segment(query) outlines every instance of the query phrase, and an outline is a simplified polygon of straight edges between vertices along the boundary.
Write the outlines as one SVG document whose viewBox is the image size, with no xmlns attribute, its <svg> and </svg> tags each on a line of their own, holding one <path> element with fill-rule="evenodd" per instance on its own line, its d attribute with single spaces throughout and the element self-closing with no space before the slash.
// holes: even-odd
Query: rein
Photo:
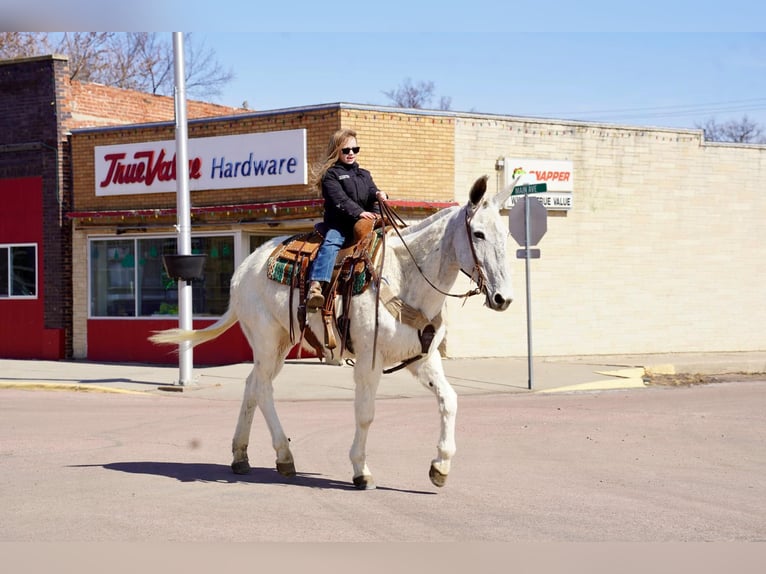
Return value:
<svg viewBox="0 0 766 574">
<path fill-rule="evenodd" d="M 474 262 L 474 268 L 471 275 L 463 271 L 472 280 L 477 275 L 477 287 L 462 294 L 456 294 L 445 292 L 433 283 L 425 274 L 415 258 L 399 230 L 400 227 L 406 227 L 406 223 L 402 219 L 385 200 L 379 200 L 381 215 L 381 238 L 383 243 L 380 260 L 376 270 L 371 261 L 367 260 L 368 266 L 372 274 L 372 281 L 376 288 L 375 314 L 372 360 L 372 368 L 376 367 L 375 362 L 379 324 L 379 313 L 382 289 L 381 283 L 383 266 L 385 255 L 386 220 L 388 220 L 401 241 L 421 276 L 433 289 L 446 296 L 461 298 L 465 298 L 482 293 L 486 281 L 486 277 L 479 263 L 471 235 L 470 222 L 476 210 L 470 213 L 466 210 L 465 226 Z M 421 353 L 405 360 L 395 367 L 383 370 L 384 375 L 397 371 L 418 360 L 428 353 L 435 331 L 434 325 L 423 314 L 400 301 L 400 304 L 407 308 L 410 315 L 420 315 L 420 317 L 411 317 L 403 322 L 417 328 L 421 343 Z M 393 298 L 387 297 L 386 306 L 390 312 L 401 319 L 400 312 L 393 311 L 389 306 Z M 347 360 L 348 365 L 354 361 Z M 414 323 L 426 323 L 421 325 Z"/>
<path fill-rule="evenodd" d="M 419 273 L 428 284 L 435 290 L 443 295 L 450 297 L 465 298 L 476 295 L 481 294 L 486 280 L 485 275 L 480 265 L 471 236 L 470 223 L 473 214 L 469 214 L 466 210 L 465 225 L 472 254 L 474 261 L 474 269 L 471 275 L 462 270 L 472 281 L 474 274 L 478 275 L 477 287 L 462 294 L 449 293 L 444 291 L 434 284 L 425 274 L 418 263 L 396 225 L 391 225 L 401 241 Z M 399 217 L 389 205 L 387 201 L 380 201 L 381 210 L 381 214 L 393 221 L 393 218 L 403 221 Z"/>
</svg>

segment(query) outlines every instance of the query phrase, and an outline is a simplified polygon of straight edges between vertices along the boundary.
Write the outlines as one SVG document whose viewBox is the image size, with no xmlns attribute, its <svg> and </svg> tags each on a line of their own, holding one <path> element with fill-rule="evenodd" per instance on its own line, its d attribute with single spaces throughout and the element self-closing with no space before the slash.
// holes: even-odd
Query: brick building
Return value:
<svg viewBox="0 0 766 574">
<path fill-rule="evenodd" d="M 766 349 L 764 290 L 766 230 L 759 220 L 765 206 L 766 146 L 706 143 L 700 130 L 678 130 L 450 112 L 415 110 L 340 103 L 189 120 L 190 158 L 203 156 L 218 180 L 191 187 L 193 249 L 208 255 L 205 280 L 195 287 L 195 328 L 210 324 L 228 304 L 227 282 L 237 264 L 267 237 L 308 230 L 321 215 L 321 202 L 305 181 L 306 168 L 321 155 L 330 133 L 343 126 L 359 131 L 360 163 L 372 172 L 379 187 L 386 190 L 405 219 L 416 220 L 455 202 L 463 203 L 474 179 L 489 173 L 491 193 L 508 183 L 518 168 L 527 182 L 547 182 L 548 230 L 540 245 L 542 257 L 530 266 L 535 353 L 541 356 L 760 350 Z M 108 176 L 109 158 L 123 157 L 127 167 L 135 153 L 172 156 L 173 122 L 158 118 L 111 127 L 92 122 L 73 129 L 61 146 L 68 145 L 70 179 L 61 184 L 69 202 L 60 209 L 62 226 L 71 222 L 71 255 L 62 256 L 64 265 L 71 265 L 71 283 L 59 285 L 62 295 L 71 294 L 72 356 L 97 360 L 175 362 L 178 358 L 150 346 L 145 339 L 151 330 L 175 326 L 174 287 L 163 276 L 159 257 L 175 249 L 176 198 L 172 188 L 137 188 L 125 178 Z M 447 302 L 448 337 L 445 352 L 450 357 L 526 355 L 526 301 L 523 260 L 513 259 L 517 298 L 506 313 L 485 310 L 479 298 Z M 248 148 L 295 158 L 304 178 L 256 182 L 234 176 L 224 184 L 225 170 L 249 162 Z M 233 329 L 217 340 L 194 350 L 199 364 L 249 360 L 242 334 Z M 509 254 L 517 247 L 509 238 Z M 55 196 L 55 184 L 46 192 Z"/>
<path fill-rule="evenodd" d="M 189 120 L 189 159 L 197 158 L 219 178 L 201 184 L 190 178 L 193 251 L 208 254 L 204 284 L 194 286 L 195 327 L 205 327 L 224 312 L 228 303 L 228 283 L 236 265 L 268 237 L 310 230 L 322 217 L 322 200 L 308 184 L 308 165 L 323 155 L 330 135 L 339 128 L 370 120 L 359 134 L 365 166 L 371 170 L 379 187 L 387 190 L 403 218 L 419 219 L 453 203 L 452 117 L 427 118 L 399 111 L 361 110 L 343 103 L 296 109 Z M 75 355 L 99 360 L 174 361 L 173 351 L 151 345 L 146 338 L 151 331 L 177 326 L 176 286 L 163 275 L 162 254 L 176 253 L 176 187 L 170 184 L 158 192 L 157 182 L 115 185 L 116 170 L 127 167 L 132 158 L 152 153 L 154 159 L 144 163 L 148 172 L 160 157 L 171 157 L 175 148 L 174 123 L 164 123 L 72 130 L 73 203 L 75 276 L 74 283 Z M 302 169 L 302 176 L 288 182 L 258 182 L 254 176 L 229 177 L 227 183 L 219 185 L 225 165 L 242 164 L 247 161 L 271 158 L 283 138 L 289 138 L 288 151 Z M 249 346 L 239 330 L 234 329 L 207 345 L 195 349 L 195 360 L 203 364 L 245 361 L 250 358 Z M 429 149 L 436 155 L 430 171 L 414 174 L 396 167 L 400 150 L 407 147 L 413 150 Z M 133 281 L 134 287 L 128 289 L 126 306 L 121 304 L 121 288 Z M 122 167 L 107 157 L 122 157 Z"/>
<path fill-rule="evenodd" d="M 70 81 L 67 57 L 53 55 L 0 61 L 0 197 L 3 207 L 0 217 L 0 357 L 57 359 L 72 356 L 72 292 L 71 221 L 66 215 L 71 207 L 71 165 L 68 140 L 70 130 L 84 126 L 99 126 L 173 119 L 174 115 L 173 98 L 91 84 Z M 202 102 L 188 102 L 189 117 L 199 117 L 235 113 L 235 109 Z"/>
</svg>

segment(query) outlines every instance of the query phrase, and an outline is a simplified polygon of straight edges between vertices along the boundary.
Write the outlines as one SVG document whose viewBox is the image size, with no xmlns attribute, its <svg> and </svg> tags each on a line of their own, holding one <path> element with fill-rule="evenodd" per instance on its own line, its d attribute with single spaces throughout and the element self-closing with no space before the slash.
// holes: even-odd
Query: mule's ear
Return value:
<svg viewBox="0 0 766 574">
<path fill-rule="evenodd" d="M 484 175 L 475 181 L 470 192 L 469 197 L 470 202 L 474 207 L 477 206 L 482 199 L 486 192 L 488 176 Z"/>
<path fill-rule="evenodd" d="M 521 176 L 520 177 L 515 178 L 513 182 L 504 189 L 499 192 L 494 196 L 492 201 L 500 210 L 510 196 Z"/>
</svg>

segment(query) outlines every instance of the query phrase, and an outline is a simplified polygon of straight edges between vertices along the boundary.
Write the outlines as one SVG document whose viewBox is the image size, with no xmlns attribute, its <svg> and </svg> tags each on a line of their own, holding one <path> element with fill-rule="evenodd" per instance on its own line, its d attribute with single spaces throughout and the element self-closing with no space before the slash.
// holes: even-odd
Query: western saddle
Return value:
<svg viewBox="0 0 766 574">
<path fill-rule="evenodd" d="M 382 219 L 372 220 L 361 219 L 355 224 L 353 240 L 347 242 L 338 253 L 331 280 L 324 289 L 325 304 L 321 311 L 324 327 L 324 346 L 331 351 L 338 346 L 332 323 L 341 335 L 341 353 L 352 344 L 348 336 L 348 319 L 352 296 L 363 293 L 377 276 L 373 262 L 383 242 L 383 232 Z M 272 252 L 268 264 L 268 278 L 290 286 L 290 309 L 292 309 L 295 290 L 299 290 L 298 319 L 302 334 L 320 357 L 323 356 L 322 344 L 307 325 L 305 304 L 308 281 L 308 272 L 323 240 L 325 229 L 323 224 L 318 224 L 313 231 L 289 237 Z M 341 302 L 341 313 L 336 318 L 336 301 L 339 295 Z M 291 314 L 290 327 L 290 338 L 294 341 L 294 328 Z"/>
<path fill-rule="evenodd" d="M 289 237 L 274 249 L 268 261 L 267 275 L 270 279 L 290 286 L 289 310 L 293 308 L 295 290 L 299 291 L 298 318 L 301 335 L 315 351 L 320 360 L 324 355 L 324 347 L 333 353 L 338 345 L 335 335 L 336 330 L 341 336 L 340 355 L 346 349 L 353 353 L 353 343 L 349 335 L 349 315 L 353 296 L 364 293 L 373 281 L 376 286 L 378 299 L 396 319 L 417 329 L 420 337 L 422 350 L 421 354 L 406 360 L 399 365 L 383 372 L 393 372 L 420 358 L 427 353 L 435 333 L 441 322 L 441 313 L 433 319 L 427 318 L 422 312 L 409 306 L 392 293 L 385 282 L 381 282 L 375 263 L 379 251 L 385 243 L 386 228 L 385 219 L 373 220 L 361 219 L 355 223 L 353 239 L 343 246 L 337 256 L 332 278 L 325 288 L 325 306 L 320 310 L 324 329 L 323 344 L 307 324 L 306 294 L 308 287 L 308 272 L 322 242 L 325 228 L 321 223 L 312 231 Z M 292 313 L 290 313 L 290 340 L 295 343 L 295 331 Z M 336 313 L 336 303 L 340 298 L 340 313 Z M 377 309 L 375 325 L 377 330 Z"/>
</svg>

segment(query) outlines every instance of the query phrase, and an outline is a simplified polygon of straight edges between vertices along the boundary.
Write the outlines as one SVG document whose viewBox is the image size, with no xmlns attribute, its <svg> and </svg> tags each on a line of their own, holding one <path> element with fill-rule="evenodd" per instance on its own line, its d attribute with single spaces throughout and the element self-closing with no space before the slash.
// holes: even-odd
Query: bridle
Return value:
<svg viewBox="0 0 766 574">
<path fill-rule="evenodd" d="M 474 280 L 473 277 L 475 273 L 477 276 L 476 282 L 477 287 L 464 296 L 471 296 L 483 292 L 485 288 L 487 280 L 483 269 L 480 263 L 476 252 L 470 225 L 471 220 L 482 204 L 481 202 L 474 210 L 470 212 L 466 209 L 465 226 L 469 244 L 474 262 L 474 266 L 471 275 L 469 276 L 470 280 Z M 461 269 L 467 276 L 467 273 Z"/>
<path fill-rule="evenodd" d="M 470 212 L 466 209 L 465 226 L 474 262 L 474 267 L 470 275 L 461 269 L 471 280 L 477 275 L 477 287 L 462 294 L 455 294 L 446 292 L 434 284 L 425 274 L 410 249 L 399 230 L 400 227 L 406 227 L 406 223 L 399 217 L 385 199 L 379 200 L 382 218 L 381 227 L 381 236 L 383 244 L 377 271 L 373 273 L 373 280 L 376 285 L 375 320 L 372 361 L 373 369 L 375 365 L 379 319 L 378 311 L 380 307 L 382 270 L 385 256 L 386 221 L 388 220 L 407 251 L 416 268 L 427 284 L 440 293 L 446 296 L 466 299 L 471 296 L 481 294 L 486 283 L 486 278 L 478 259 L 473 242 L 470 225 L 471 220 L 479 206 Z M 423 355 L 427 354 L 434 334 L 434 325 L 429 322 L 427 326 L 422 329 L 418 328 L 418 334 L 421 340 L 422 352 L 403 361 L 395 367 L 382 371 L 386 374 L 396 371 L 420 359 Z M 425 319 L 430 322 L 430 317 Z"/>
<path fill-rule="evenodd" d="M 385 199 L 379 200 L 382 219 L 381 226 L 381 235 L 383 243 L 382 253 L 377 270 L 373 272 L 373 280 L 376 286 L 375 317 L 372 363 L 374 369 L 375 363 L 379 319 L 378 312 L 380 308 L 382 272 L 385 254 L 386 221 L 388 220 L 407 251 L 416 268 L 428 285 L 441 294 L 448 297 L 466 298 L 483 293 L 486 288 L 487 279 L 476 252 L 470 225 L 473 218 L 486 200 L 482 199 L 472 210 L 466 209 L 464 222 L 468 241 L 471 249 L 474 265 L 470 275 L 461 268 L 460 270 L 473 282 L 475 274 L 477 287 L 462 294 L 455 294 L 446 292 L 434 284 L 425 274 L 417 261 L 399 230 L 400 227 L 406 227 L 406 223 L 399 217 Z M 418 360 L 428 353 L 434 332 L 434 325 L 430 323 L 421 330 L 417 327 L 422 346 L 421 353 L 407 359 L 395 367 L 382 371 L 386 374 L 400 369 Z M 516 184 L 518 178 L 513 182 L 512 187 Z M 431 320 L 426 317 L 426 321 Z"/>
<path fill-rule="evenodd" d="M 474 281 L 474 275 L 477 276 L 476 282 L 478 286 L 462 294 L 450 293 L 443 290 L 437 286 L 426 276 L 400 232 L 399 227 L 394 222 L 391 226 L 395 231 L 413 262 L 416 268 L 425 281 L 435 290 L 441 294 L 449 297 L 466 298 L 480 294 L 484 291 L 486 284 L 486 276 L 478 259 L 473 240 L 470 224 L 473 217 L 483 203 L 479 203 L 472 211 L 466 210 L 465 221 L 465 227 L 474 263 L 474 266 L 470 275 L 461 268 L 461 272 L 468 276 L 471 281 Z M 404 226 L 404 222 L 394 211 L 385 199 L 380 201 L 381 213 L 384 222 L 388 218 L 391 222 L 398 221 Z M 385 238 L 385 222 L 384 224 L 383 235 Z"/>
</svg>

